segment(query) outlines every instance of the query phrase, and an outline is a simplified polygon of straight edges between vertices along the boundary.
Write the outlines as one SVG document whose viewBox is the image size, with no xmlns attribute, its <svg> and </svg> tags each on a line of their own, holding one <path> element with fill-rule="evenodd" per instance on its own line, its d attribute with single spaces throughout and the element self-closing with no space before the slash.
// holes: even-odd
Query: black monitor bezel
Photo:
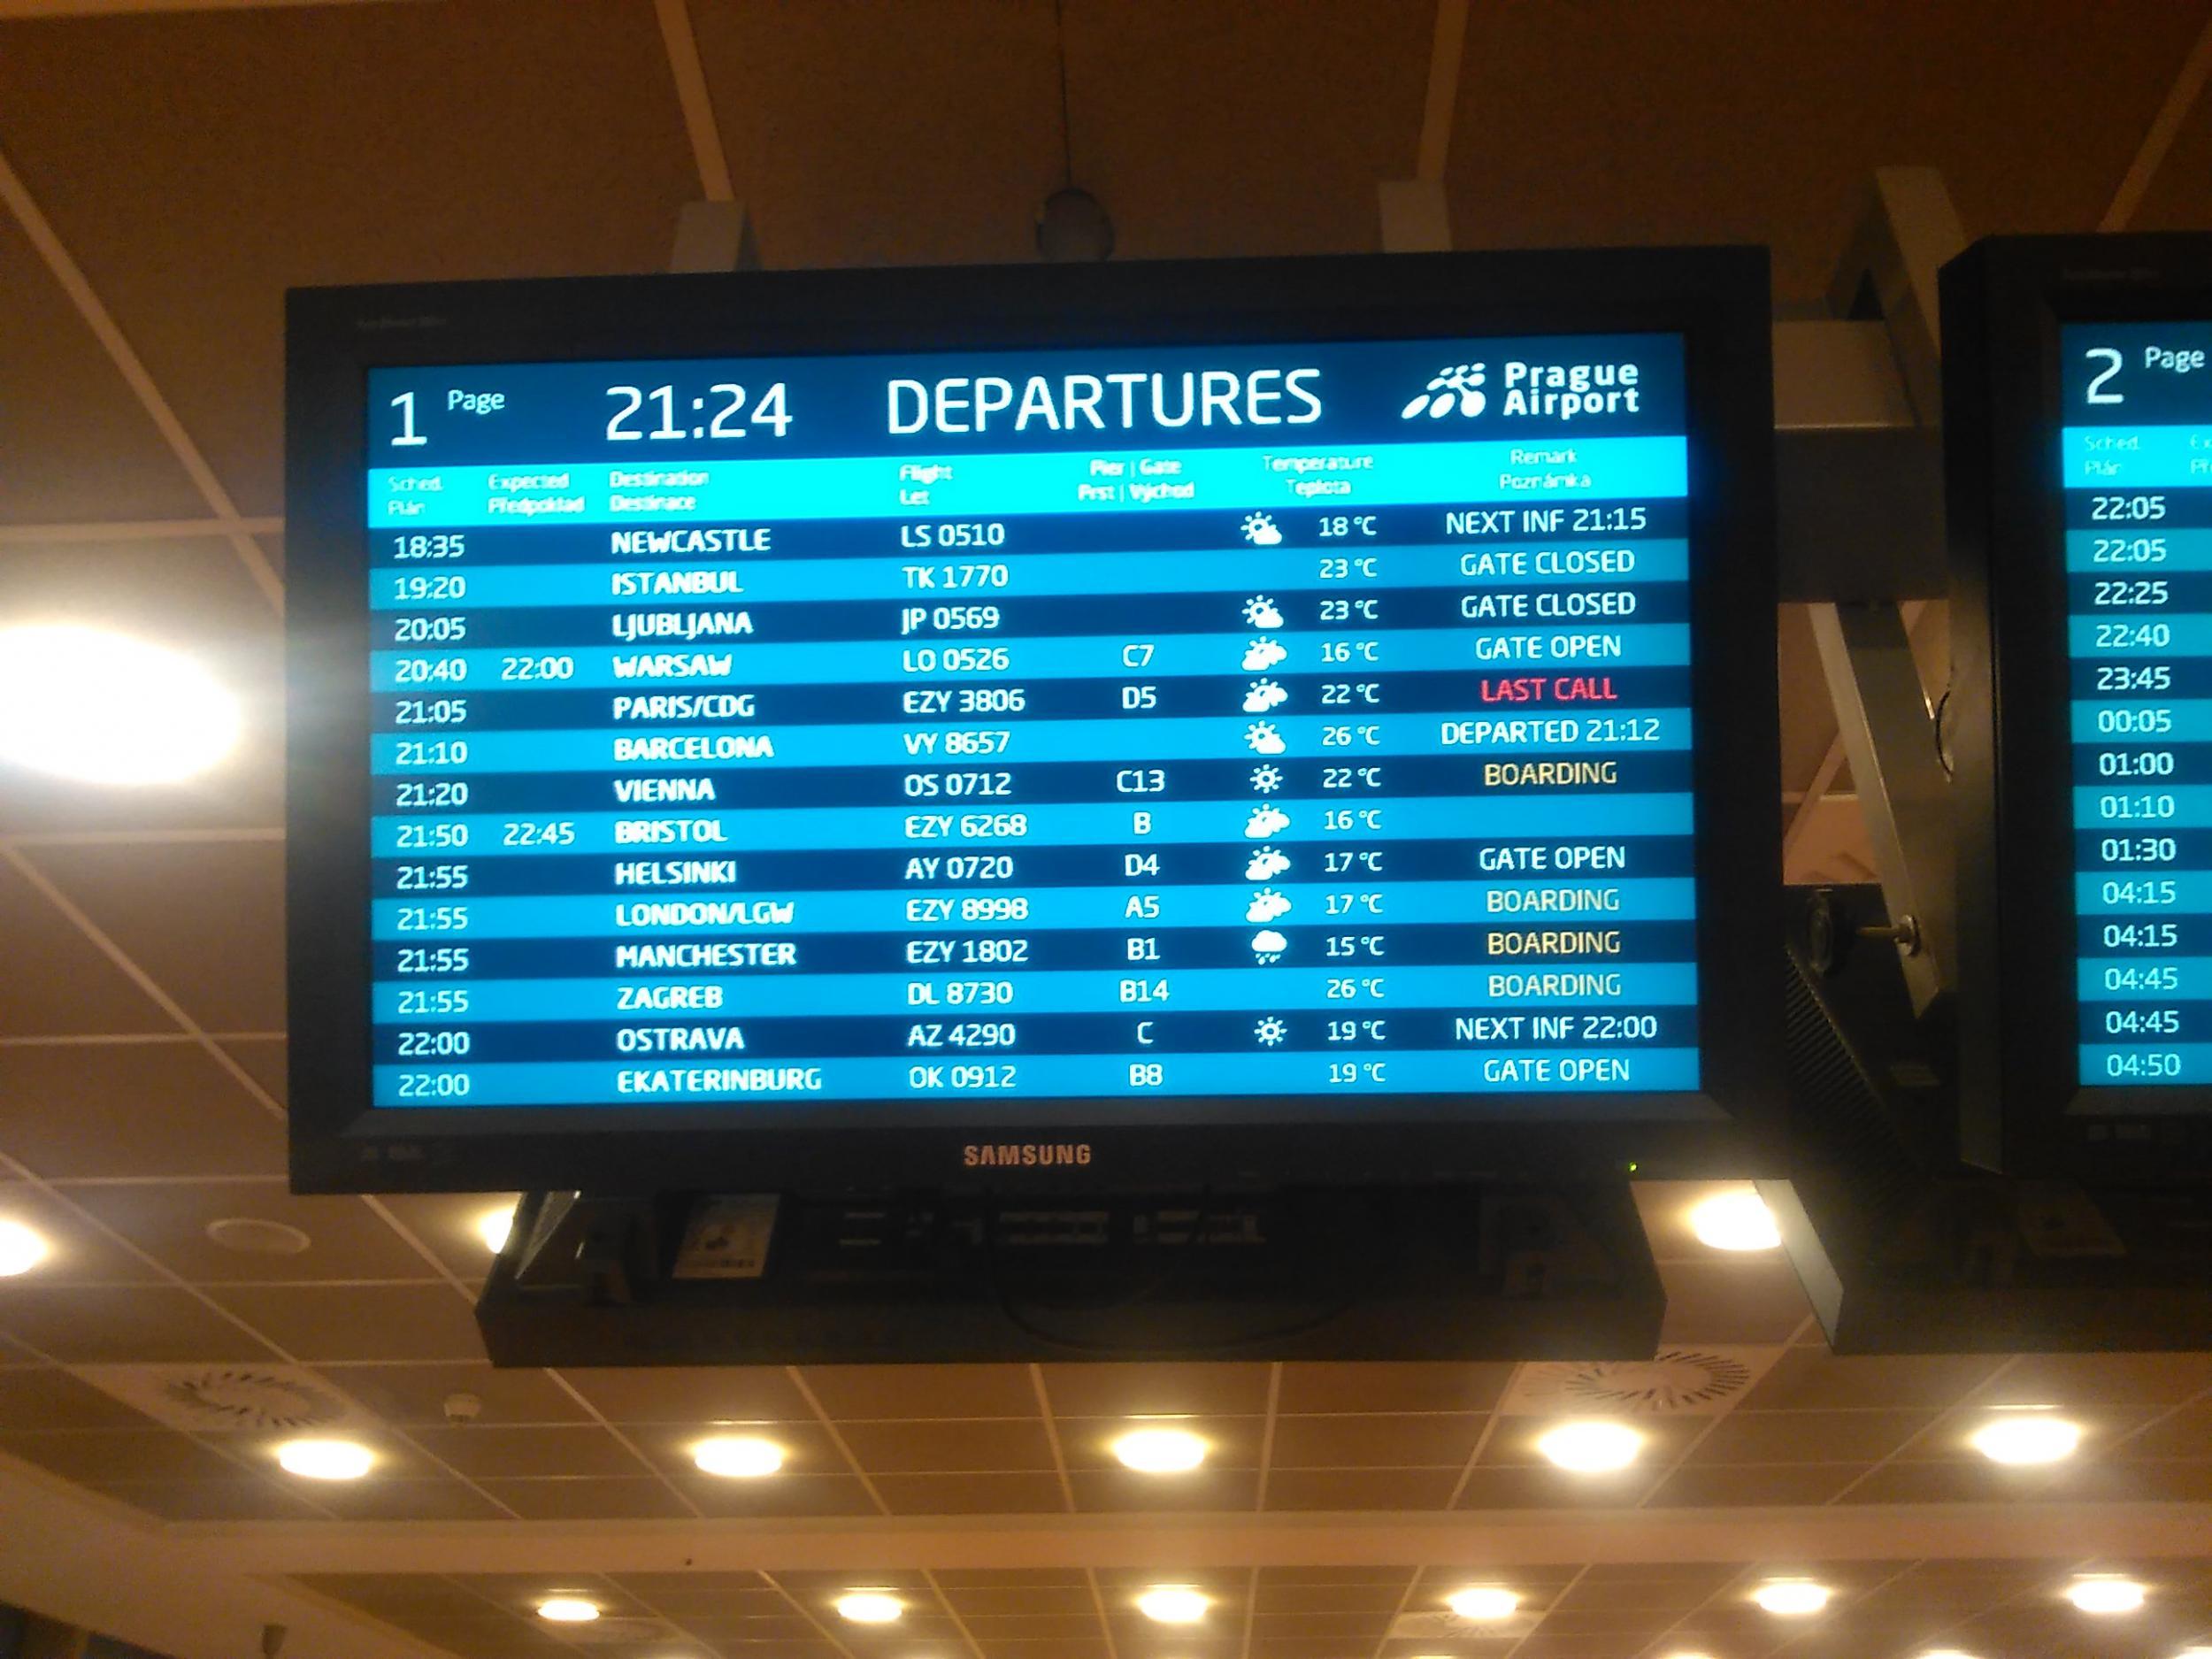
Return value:
<svg viewBox="0 0 2212 1659">
<path fill-rule="evenodd" d="M 2016 1174 L 2156 1183 L 2200 1179 L 2212 1168 L 2212 1089 L 2083 1085 L 2079 1079 L 2064 488 L 2058 460 L 2063 412 L 2060 332 L 2070 324 L 2212 319 L 2212 234 L 1985 238 L 1944 269 L 1940 278 L 1954 678 L 1948 730 L 1958 805 L 1960 1150 L 1968 1162 Z"/>
<path fill-rule="evenodd" d="M 288 863 L 292 1179 L 296 1191 L 871 1187 L 980 1181 L 1114 1188 L 1617 1171 L 1740 1177 L 1775 1170 L 1779 1112 L 1778 809 L 1769 277 L 1764 249 L 1732 248 L 594 278 L 293 291 L 288 302 Z M 958 1119 L 863 1127 L 734 1128 L 724 1111 L 512 1109 L 432 1113 L 370 1110 L 368 776 L 358 764 L 368 730 L 363 481 L 368 371 L 373 367 L 462 363 L 1652 331 L 1684 338 L 1693 556 L 1711 575 L 1694 590 L 1698 902 L 1704 1118 L 1654 1117 L 1652 1097 L 1595 1096 L 1608 1115 L 1559 1121 L 1563 1096 L 1481 1096 L 1481 1119 L 1448 1121 L 1454 1097 L 1404 1097 L 1326 1100 L 1326 1118 L 1227 1122 L 1221 1102 L 1029 1102 L 1026 1127 L 964 1110 Z M 972 1142 L 1083 1147 L 1082 1163 L 979 1168 L 963 1156 Z"/>
</svg>

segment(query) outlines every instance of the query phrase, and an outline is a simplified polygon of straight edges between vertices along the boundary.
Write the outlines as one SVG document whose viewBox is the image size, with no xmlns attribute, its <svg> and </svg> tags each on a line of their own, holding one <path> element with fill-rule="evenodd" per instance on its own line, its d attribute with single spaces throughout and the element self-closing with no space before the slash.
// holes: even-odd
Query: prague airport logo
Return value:
<svg viewBox="0 0 2212 1659">
<path fill-rule="evenodd" d="M 1403 419 L 1411 419 L 1424 413 L 1432 419 L 1441 419 L 1455 406 L 1463 418 L 1480 416 L 1487 402 L 1481 388 L 1486 378 L 1486 365 L 1480 362 L 1448 366 L 1432 378 L 1424 390 L 1407 403 L 1401 413 Z"/>
</svg>

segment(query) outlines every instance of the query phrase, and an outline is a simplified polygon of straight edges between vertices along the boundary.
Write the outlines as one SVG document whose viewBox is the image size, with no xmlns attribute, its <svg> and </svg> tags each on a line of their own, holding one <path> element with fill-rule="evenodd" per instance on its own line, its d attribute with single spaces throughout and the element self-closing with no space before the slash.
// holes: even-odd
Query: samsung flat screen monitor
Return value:
<svg viewBox="0 0 2212 1659">
<path fill-rule="evenodd" d="M 1777 791 L 1767 275 L 1762 250 L 1724 250 L 674 276 L 297 292 L 289 310 L 290 959 L 294 1179 L 303 1189 L 802 1187 L 1053 1180 L 1111 1187 L 1525 1172 L 1753 1172 L 1775 1107 Z"/>
<path fill-rule="evenodd" d="M 2023 1173 L 2164 1180 L 2212 1171 L 2212 237 L 2002 238 L 1980 244 L 1944 273 L 1942 296 L 1957 677 L 1951 730 L 1962 798 L 1962 1102 L 1966 1152 L 1979 1163 Z"/>
</svg>

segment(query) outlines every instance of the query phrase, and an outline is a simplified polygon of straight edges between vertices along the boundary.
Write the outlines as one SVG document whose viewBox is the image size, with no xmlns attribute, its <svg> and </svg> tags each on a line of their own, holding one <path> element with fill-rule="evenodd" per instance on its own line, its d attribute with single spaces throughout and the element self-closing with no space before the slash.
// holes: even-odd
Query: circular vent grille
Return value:
<svg viewBox="0 0 2212 1659">
<path fill-rule="evenodd" d="M 225 1367 L 169 1379 L 160 1387 L 163 1399 L 172 1413 L 198 1420 L 202 1427 L 232 1430 L 296 1430 L 332 1424 L 347 1414 L 340 1398 L 302 1380 L 247 1367 Z"/>
<path fill-rule="evenodd" d="M 1755 1378 L 1753 1367 L 1741 1358 L 1709 1349 L 1669 1348 L 1649 1361 L 1604 1361 L 1532 1365 L 1528 1393 L 1553 1409 L 1578 1409 L 1612 1414 L 1713 1411 L 1745 1391 Z"/>
</svg>

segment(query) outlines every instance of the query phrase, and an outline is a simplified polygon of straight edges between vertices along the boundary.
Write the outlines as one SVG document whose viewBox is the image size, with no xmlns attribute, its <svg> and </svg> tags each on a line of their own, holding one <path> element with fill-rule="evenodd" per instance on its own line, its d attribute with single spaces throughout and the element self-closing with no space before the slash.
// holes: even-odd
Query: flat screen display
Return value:
<svg viewBox="0 0 2212 1659">
<path fill-rule="evenodd" d="M 2064 424 L 2061 432 L 2069 628 L 2081 1109 L 2104 1110 L 2113 1087 L 2181 1087 L 2212 1083 L 2212 322 L 2070 323 L 2060 331 Z"/>
<path fill-rule="evenodd" d="M 1750 1174 L 1772 1105 L 1777 807 L 1767 323 L 1763 256 L 1723 250 L 915 272 L 794 273 L 321 291 L 293 296 L 289 419 L 290 925 L 295 1179 L 311 1189 L 1025 1179 L 1133 1184 L 1653 1171 Z"/>
<path fill-rule="evenodd" d="M 1686 456 L 1680 339 L 1646 334 L 378 369 L 368 377 L 367 588 L 373 615 L 375 1104 L 392 1108 L 1175 1097 L 1662 1092 L 1694 1108 L 1698 1056 Z"/>
</svg>

